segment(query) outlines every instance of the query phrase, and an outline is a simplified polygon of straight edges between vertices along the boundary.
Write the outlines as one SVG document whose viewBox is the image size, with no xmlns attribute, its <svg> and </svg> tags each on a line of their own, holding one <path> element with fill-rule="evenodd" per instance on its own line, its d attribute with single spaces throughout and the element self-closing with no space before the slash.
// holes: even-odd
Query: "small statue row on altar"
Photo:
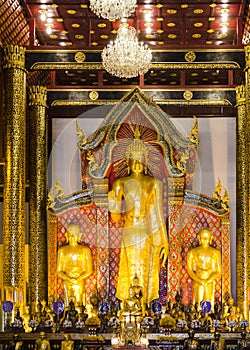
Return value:
<svg viewBox="0 0 250 350">
<path fill-rule="evenodd" d="M 17 311 L 14 320 L 7 328 L 15 331 L 23 329 L 24 332 L 38 331 L 57 331 L 60 329 L 68 331 L 83 331 L 94 325 L 100 332 L 115 331 L 119 328 L 122 328 L 125 324 L 132 323 L 136 324 L 138 328 L 151 332 L 158 332 L 165 329 L 170 329 L 173 331 L 187 331 L 189 328 L 206 332 L 223 331 L 242 331 L 242 329 L 248 329 L 248 324 L 239 308 L 235 306 L 233 298 L 228 298 L 225 302 L 222 307 L 216 302 L 212 311 L 207 308 L 208 301 L 200 305 L 191 303 L 187 306 L 183 305 L 180 294 L 178 292 L 173 303 L 170 299 L 166 305 L 162 305 L 159 301 L 154 301 L 150 306 L 142 304 L 142 298 L 143 292 L 140 287 L 138 278 L 135 278 L 134 285 L 129 287 L 128 298 L 121 304 L 121 308 L 117 311 L 113 310 L 108 302 L 100 302 L 99 298 L 95 295 L 91 298 L 92 304 L 85 306 L 83 305 L 75 307 L 73 300 L 70 301 L 69 306 L 64 309 L 64 304 L 61 302 L 55 302 L 57 309 L 49 307 L 46 302 L 38 303 L 36 312 L 30 315 L 29 307 L 26 307 L 26 311 L 21 317 L 18 309 Z"/>
<path fill-rule="evenodd" d="M 51 350 L 51 345 L 49 340 L 45 332 L 40 332 L 39 338 L 37 339 L 36 339 L 35 343 L 34 350 Z M 7 350 L 20 350 L 25 349 L 24 343 L 23 342 L 19 334 L 15 334 L 9 344 L 7 348 Z M 71 334 L 64 334 L 64 339 L 61 343 L 61 350 L 74 350 L 74 342 L 71 338 Z"/>
</svg>

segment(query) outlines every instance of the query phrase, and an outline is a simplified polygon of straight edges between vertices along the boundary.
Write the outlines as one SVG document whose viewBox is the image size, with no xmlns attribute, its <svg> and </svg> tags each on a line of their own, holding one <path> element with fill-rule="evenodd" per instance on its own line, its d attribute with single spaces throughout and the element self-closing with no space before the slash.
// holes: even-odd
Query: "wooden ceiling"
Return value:
<svg viewBox="0 0 250 350">
<path fill-rule="evenodd" d="M 243 28 L 247 16 L 248 6 L 245 0 L 170 0 L 166 1 L 154 0 L 138 0 L 135 12 L 127 21 L 137 29 L 140 41 L 147 43 L 153 50 L 203 47 L 207 48 L 211 46 L 229 47 L 241 45 L 243 34 L 245 42 L 249 39 Z M 114 39 L 120 22 L 119 20 L 111 21 L 97 17 L 89 8 L 89 1 L 85 0 L 13 0 L 2 1 L 0 12 L 2 20 L 0 36 L 3 42 L 15 41 L 30 46 L 39 46 L 67 48 L 80 50 L 101 49 Z"/>
<path fill-rule="evenodd" d="M 167 51 L 174 52 L 180 50 L 208 50 L 211 54 L 217 50 L 234 50 L 241 49 L 250 42 L 249 4 L 247 0 L 138 0 L 135 12 L 132 16 L 128 18 L 128 23 L 137 29 L 139 40 L 147 43 L 152 50 L 154 63 L 161 60 L 161 52 Z M 2 0 L 0 7 L 0 37 L 2 45 L 7 44 L 16 44 L 26 46 L 28 50 L 50 50 L 54 52 L 59 49 L 93 51 L 100 52 L 110 41 L 114 39 L 120 24 L 120 20 L 110 21 L 98 17 L 89 9 L 89 0 Z M 160 69 L 151 69 L 143 78 L 143 85 L 162 87 L 204 86 L 211 87 L 227 86 L 231 87 L 241 82 L 240 74 L 236 71 L 230 74 L 227 69 L 189 70 L 183 75 L 180 69 Z M 131 79 L 120 79 L 112 76 L 103 70 L 100 74 L 96 70 L 80 71 L 59 70 L 53 84 L 59 87 L 71 86 L 86 87 L 97 87 L 101 85 L 105 87 L 116 86 L 138 85 L 140 82 L 139 78 Z M 48 71 L 39 74 L 40 81 L 51 87 L 51 77 Z M 37 76 L 33 71 L 29 78 L 32 83 Z M 173 58 L 179 60 L 178 55 Z"/>
</svg>

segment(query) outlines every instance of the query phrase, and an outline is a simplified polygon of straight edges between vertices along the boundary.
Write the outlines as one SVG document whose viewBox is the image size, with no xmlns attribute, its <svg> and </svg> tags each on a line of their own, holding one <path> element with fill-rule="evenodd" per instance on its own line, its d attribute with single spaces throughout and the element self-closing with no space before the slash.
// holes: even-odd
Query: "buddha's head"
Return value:
<svg viewBox="0 0 250 350">
<path fill-rule="evenodd" d="M 211 244 L 213 240 L 213 236 L 212 232 L 208 229 L 203 229 L 199 232 L 198 236 L 199 244 L 206 246 L 210 245 Z"/>
<path fill-rule="evenodd" d="M 68 226 L 67 229 L 66 237 L 68 242 L 72 243 L 76 243 L 80 240 L 81 236 L 81 232 L 79 226 L 75 224 L 72 224 Z"/>
<path fill-rule="evenodd" d="M 148 149 L 144 142 L 140 139 L 140 134 L 138 125 L 136 125 L 133 141 L 127 146 L 126 151 L 126 161 L 128 165 L 129 169 L 131 169 L 133 173 L 134 172 L 142 172 L 147 169 L 148 157 Z"/>
</svg>

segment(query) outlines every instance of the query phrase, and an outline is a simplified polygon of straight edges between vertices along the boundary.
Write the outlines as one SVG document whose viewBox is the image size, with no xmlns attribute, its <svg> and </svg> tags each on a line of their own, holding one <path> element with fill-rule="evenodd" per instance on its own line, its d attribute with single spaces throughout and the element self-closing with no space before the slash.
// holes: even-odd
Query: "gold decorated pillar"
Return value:
<svg viewBox="0 0 250 350">
<path fill-rule="evenodd" d="M 30 234 L 29 257 L 29 297 L 31 303 L 47 299 L 47 251 L 46 206 L 47 194 L 46 190 L 47 186 L 46 178 L 47 160 L 47 128 L 46 124 L 47 92 L 45 87 L 37 86 L 32 86 L 29 91 L 29 129 L 30 133 L 29 138 L 29 165 L 30 203 L 30 209 L 29 230 Z"/>
<path fill-rule="evenodd" d="M 236 157 L 236 179 L 237 177 L 236 186 L 237 199 L 236 208 L 237 225 L 236 240 L 236 276 L 237 304 L 242 310 L 248 319 L 248 255 L 249 217 L 248 219 L 249 211 L 249 165 L 248 167 L 249 159 L 247 140 L 249 129 L 249 124 L 247 120 L 246 105 L 246 92 L 248 89 L 250 92 L 250 87 L 246 90 L 244 86 L 240 86 L 236 87 L 237 113 L 237 134 Z M 246 73 L 248 75 L 250 71 Z M 250 84 L 249 77 L 248 79 Z"/>
<path fill-rule="evenodd" d="M 249 173 L 250 167 L 249 163 L 250 159 L 249 155 L 250 149 L 250 138 L 249 134 L 250 130 L 250 120 L 249 122 L 250 114 L 250 45 L 245 48 L 246 63 L 245 78 L 246 90 L 245 94 L 246 98 L 246 112 L 247 128 L 245 132 L 246 135 L 247 151 L 245 155 L 245 160 L 248 166 L 247 173 L 248 176 L 246 180 L 249 187 L 250 185 L 250 177 Z M 246 286 L 248 294 L 246 300 L 246 307 L 249 308 L 250 298 L 250 268 L 249 264 L 250 260 L 250 246 L 249 248 L 250 240 L 250 209 L 249 211 L 250 201 L 249 197 L 250 193 L 250 189 L 248 187 L 248 200 L 246 204 L 248 208 L 248 226 L 245 239 L 246 247 L 246 255 L 245 259 L 246 269 Z"/>
<path fill-rule="evenodd" d="M 4 185 L 4 194 L 3 198 L 4 204 L 3 226 L 4 230 L 3 237 L 3 258 L 4 264 L 3 271 L 4 299 L 14 301 L 16 306 L 23 301 L 23 295 L 25 288 L 25 185 L 26 181 L 25 176 L 25 153 L 26 149 L 25 145 L 26 135 L 26 82 L 25 59 L 25 49 L 22 47 L 9 45 L 4 48 L 4 62 L 3 66 L 4 72 L 4 100 L 5 132 L 4 154 L 5 160 Z"/>
</svg>

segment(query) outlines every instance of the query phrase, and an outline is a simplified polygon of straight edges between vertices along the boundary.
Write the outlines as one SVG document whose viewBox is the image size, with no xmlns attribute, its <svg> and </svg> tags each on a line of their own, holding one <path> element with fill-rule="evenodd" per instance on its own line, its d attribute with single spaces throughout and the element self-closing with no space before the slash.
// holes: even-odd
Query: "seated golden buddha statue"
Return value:
<svg viewBox="0 0 250 350">
<path fill-rule="evenodd" d="M 132 285 L 129 289 L 129 295 L 127 299 L 123 302 L 121 313 L 122 316 L 141 316 L 142 314 L 142 310 L 140 302 L 140 300 L 135 296 Z"/>
<path fill-rule="evenodd" d="M 192 280 L 193 303 L 198 303 L 199 306 L 202 301 L 207 301 L 211 302 L 212 310 L 214 306 L 214 288 L 215 280 L 221 276 L 222 272 L 221 258 L 221 254 L 220 250 L 211 246 L 213 238 L 212 232 L 208 229 L 202 229 L 198 235 L 199 246 L 192 249 L 188 251 L 187 258 L 187 271 L 193 281 Z"/>
<path fill-rule="evenodd" d="M 161 180 L 147 174 L 148 170 L 148 161 L 149 149 L 146 145 L 140 138 L 140 133 L 138 124 L 135 129 L 133 141 L 129 143 L 126 149 L 126 159 L 128 176 L 117 178 L 112 185 L 112 189 L 108 194 L 111 217 L 114 222 L 123 221 L 124 223 L 122 235 L 122 239 L 116 297 L 124 302 L 127 297 L 127 292 L 132 283 L 135 276 L 139 278 L 143 292 L 143 303 L 148 304 L 159 297 L 159 283 L 160 265 L 165 266 L 168 253 L 168 238 L 163 211 L 163 185 Z"/>
<path fill-rule="evenodd" d="M 93 271 L 93 267 L 92 256 L 90 248 L 84 245 L 78 243 L 81 237 L 80 229 L 78 225 L 73 224 L 68 226 L 66 235 L 68 240 L 68 244 L 63 246 L 58 249 L 57 268 L 57 274 L 61 277 L 63 281 L 63 285 L 65 293 L 65 303 L 67 307 L 72 297 L 75 299 L 77 306 L 82 304 L 85 300 L 85 281 L 87 277 L 91 275 Z"/>
</svg>

